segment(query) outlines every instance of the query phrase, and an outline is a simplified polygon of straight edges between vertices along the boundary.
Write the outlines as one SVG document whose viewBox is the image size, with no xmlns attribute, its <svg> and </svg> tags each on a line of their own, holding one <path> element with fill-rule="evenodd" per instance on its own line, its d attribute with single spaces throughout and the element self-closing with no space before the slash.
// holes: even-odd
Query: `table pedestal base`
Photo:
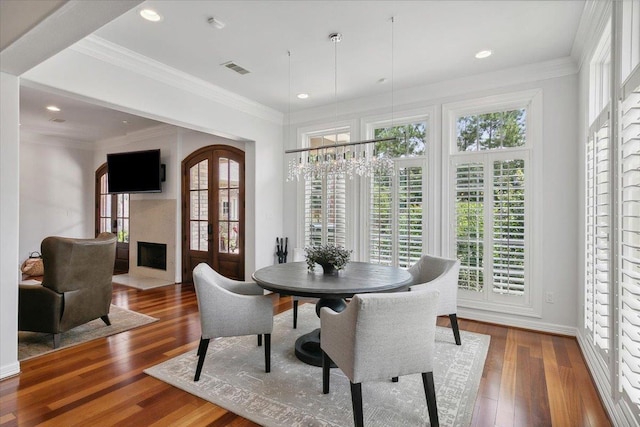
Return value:
<svg viewBox="0 0 640 427">
<path fill-rule="evenodd" d="M 321 367 L 322 365 L 322 354 L 320 344 L 320 328 L 319 328 L 311 332 L 303 335 L 298 338 L 295 343 L 295 354 L 298 359 L 310 365 Z M 336 367 L 333 363 L 331 367 Z"/>
<path fill-rule="evenodd" d="M 322 365 L 322 351 L 320 345 L 320 328 L 319 328 L 311 332 L 301 336 L 295 341 L 295 354 L 298 359 L 310 365 L 321 367 Z M 337 312 L 343 311 L 346 307 L 346 303 L 343 299 L 331 298 L 321 298 L 316 304 L 316 312 L 320 318 L 320 309 L 323 307 L 327 307 Z M 330 367 L 335 368 L 336 366 L 333 362 Z"/>
</svg>

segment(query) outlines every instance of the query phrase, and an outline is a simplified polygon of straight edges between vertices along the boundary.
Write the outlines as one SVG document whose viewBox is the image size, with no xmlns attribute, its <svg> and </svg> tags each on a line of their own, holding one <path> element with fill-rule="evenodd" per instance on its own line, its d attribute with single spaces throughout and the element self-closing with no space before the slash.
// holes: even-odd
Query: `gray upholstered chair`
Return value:
<svg viewBox="0 0 640 427">
<path fill-rule="evenodd" d="M 350 381 L 355 426 L 363 426 L 363 419 L 361 383 L 365 381 L 390 379 L 409 374 L 421 373 L 424 387 L 431 426 L 438 427 L 438 418 L 433 375 L 433 364 L 436 322 L 436 314 L 439 292 L 435 289 L 422 291 L 379 294 L 361 294 L 354 296 L 344 311 L 337 313 L 325 307 L 321 308 L 321 346 L 323 357 L 323 393 L 329 393 L 329 368 L 332 361 L 343 371 Z"/>
<path fill-rule="evenodd" d="M 423 255 L 417 263 L 408 270 L 413 275 L 413 284 L 409 290 L 436 289 L 440 291 L 440 301 L 438 307 L 438 316 L 446 315 L 449 317 L 456 344 L 461 346 L 461 342 L 457 318 L 457 298 L 460 261 L 456 259 L 448 259 L 427 255 Z"/>
<path fill-rule="evenodd" d="M 115 260 L 116 236 L 110 233 L 103 233 L 94 239 L 82 239 L 59 237 L 46 237 L 41 244 L 41 253 L 43 258 L 44 272 L 42 285 L 19 285 L 18 330 L 23 331 L 53 333 L 53 347 L 57 348 L 60 343 L 60 334 L 100 317 L 106 325 L 110 325 L 109 314 L 112 297 L 112 278 Z"/>
<path fill-rule="evenodd" d="M 210 339 L 215 338 L 258 334 L 258 346 L 262 344 L 262 334 L 265 339 L 265 371 L 270 373 L 270 339 L 273 326 L 273 303 L 270 295 L 264 295 L 263 289 L 253 282 L 242 282 L 229 279 L 219 274 L 208 265 L 201 263 L 194 268 L 193 277 L 196 292 L 201 324 L 201 337 L 198 349 L 198 361 L 194 381 L 198 381 L 201 373 Z"/>
</svg>

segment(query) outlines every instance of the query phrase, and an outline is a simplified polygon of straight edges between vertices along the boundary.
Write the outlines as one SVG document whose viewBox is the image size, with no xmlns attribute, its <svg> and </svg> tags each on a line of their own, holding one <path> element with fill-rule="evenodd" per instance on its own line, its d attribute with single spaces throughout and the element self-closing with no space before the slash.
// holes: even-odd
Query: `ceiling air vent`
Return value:
<svg viewBox="0 0 640 427">
<path fill-rule="evenodd" d="M 238 65 L 232 61 L 230 61 L 222 64 L 220 64 L 242 75 L 250 73 L 250 71 Z"/>
<path fill-rule="evenodd" d="M 57 123 L 63 123 L 67 120 L 59 118 L 58 118 L 53 118 L 49 119 L 49 121 Z"/>
</svg>

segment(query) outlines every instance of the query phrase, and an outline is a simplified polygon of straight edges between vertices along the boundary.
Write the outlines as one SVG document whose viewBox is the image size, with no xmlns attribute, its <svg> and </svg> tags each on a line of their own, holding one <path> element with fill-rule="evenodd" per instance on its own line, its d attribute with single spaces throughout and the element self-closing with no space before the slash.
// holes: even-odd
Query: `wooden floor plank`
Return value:
<svg viewBox="0 0 640 427">
<path fill-rule="evenodd" d="M 159 318 L 157 322 L 126 332 L 55 352 L 22 362 L 20 375 L 0 381 L 0 426 L 147 425 L 173 425 L 257 427 L 254 423 L 226 410 L 144 374 L 143 370 L 184 352 L 196 350 L 200 334 L 196 295 L 192 284 L 183 284 L 142 291 L 120 285 L 114 285 L 113 304 Z M 459 319 L 460 329 L 491 335 L 491 340 L 472 419 L 473 427 L 526 425 L 537 426 L 565 426 L 577 419 L 585 426 L 598 427 L 610 424 L 575 339 L 555 336 L 463 319 Z M 278 313 L 292 308 L 291 298 L 274 299 L 274 311 Z M 448 317 L 440 317 L 437 323 L 449 328 Z"/>
</svg>

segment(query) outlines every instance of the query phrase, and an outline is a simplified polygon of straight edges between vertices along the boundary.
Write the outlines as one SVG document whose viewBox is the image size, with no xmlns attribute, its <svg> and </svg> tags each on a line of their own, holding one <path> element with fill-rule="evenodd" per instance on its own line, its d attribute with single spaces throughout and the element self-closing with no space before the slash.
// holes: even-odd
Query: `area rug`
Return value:
<svg viewBox="0 0 640 427">
<path fill-rule="evenodd" d="M 112 325 L 108 326 L 100 319 L 97 319 L 72 329 L 61 334 L 60 346 L 56 349 L 53 349 L 53 341 L 52 334 L 22 331 L 18 331 L 18 359 L 22 361 L 54 351 L 67 347 L 74 346 L 95 339 L 112 335 L 157 321 L 158 319 L 113 305 L 111 305 L 110 309 L 109 318 Z"/>
<path fill-rule="evenodd" d="M 193 382 L 197 358 L 194 350 L 147 369 L 146 373 L 264 426 L 270 427 L 353 426 L 349 381 L 339 369 L 331 369 L 330 394 L 323 395 L 321 368 L 308 365 L 298 360 L 294 353 L 294 342 L 298 336 L 320 326 L 313 305 L 305 304 L 299 308 L 298 329 L 292 330 L 292 315 L 290 310 L 275 317 L 272 338 L 272 373 L 264 373 L 264 350 L 258 346 L 255 336 L 223 338 L 211 342 L 199 382 Z M 490 336 L 461 331 L 462 346 L 456 346 L 451 329 L 437 327 L 434 376 L 440 425 L 462 427 L 470 425 L 478 389 L 490 340 Z M 363 383 L 362 388 L 365 426 L 380 427 L 428 425 L 429 418 L 421 375 L 402 376 L 398 382 L 384 381 Z"/>
</svg>

